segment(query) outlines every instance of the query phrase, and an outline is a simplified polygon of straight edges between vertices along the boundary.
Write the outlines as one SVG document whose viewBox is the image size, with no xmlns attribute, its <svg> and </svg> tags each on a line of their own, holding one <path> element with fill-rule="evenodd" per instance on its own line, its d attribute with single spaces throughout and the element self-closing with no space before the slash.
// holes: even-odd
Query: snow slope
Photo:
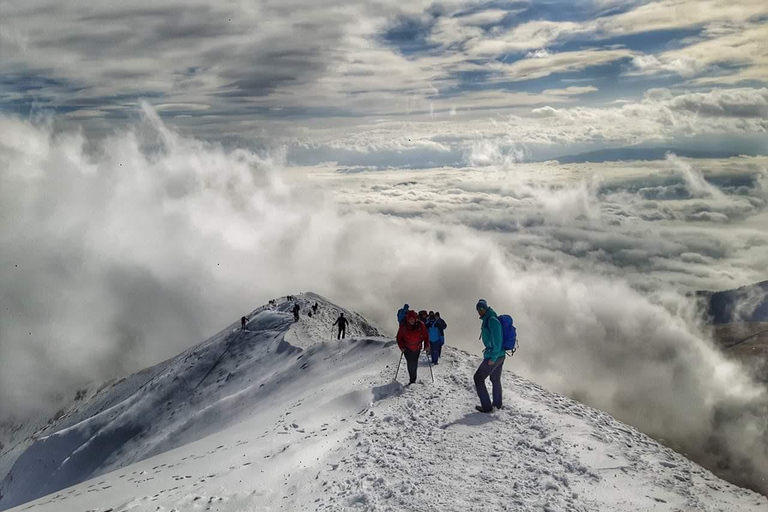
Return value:
<svg viewBox="0 0 768 512">
<path fill-rule="evenodd" d="M 391 340 L 381 337 L 360 317 L 349 313 L 353 340 L 325 342 L 339 308 L 311 293 L 297 297 L 305 306 L 319 300 L 320 314 L 293 324 L 288 300 L 254 311 L 246 332 L 230 328 L 191 350 L 87 398 L 54 433 L 40 438 L 25 450 L 3 482 L 1 509 L 52 493 L 16 509 L 40 511 L 161 511 L 216 510 L 229 512 L 263 510 L 467 510 L 573 511 L 698 510 L 768 511 L 767 498 L 733 486 L 608 415 L 549 392 L 512 374 L 514 359 L 510 360 L 504 376 L 506 409 L 487 415 L 476 412 L 472 375 L 479 358 L 447 347 L 432 385 L 425 359 L 418 384 L 405 388 L 392 381 L 399 354 Z"/>
</svg>

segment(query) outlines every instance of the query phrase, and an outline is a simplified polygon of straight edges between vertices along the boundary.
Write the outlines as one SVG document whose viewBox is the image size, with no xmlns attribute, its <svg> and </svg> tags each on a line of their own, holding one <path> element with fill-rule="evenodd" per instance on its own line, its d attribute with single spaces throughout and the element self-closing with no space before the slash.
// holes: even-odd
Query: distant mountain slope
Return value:
<svg viewBox="0 0 768 512">
<path fill-rule="evenodd" d="M 716 292 L 702 291 L 695 293 L 701 304 L 706 321 L 712 325 L 713 337 L 727 354 L 745 363 L 750 369 L 755 379 L 768 384 L 768 280 L 732 290 Z"/>
<path fill-rule="evenodd" d="M 255 310 L 245 332 L 233 328 L 170 360 L 83 399 L 83 404 L 61 429 L 40 438 L 19 457 L 2 484 L 4 494 L 0 508 L 20 505 L 15 511 L 53 512 L 98 511 L 127 512 L 149 511 L 344 510 L 465 511 L 469 510 L 566 511 L 768 511 L 767 498 L 730 484 L 609 415 L 550 392 L 514 374 L 514 357 L 505 366 L 505 409 L 491 414 L 476 413 L 473 374 L 479 358 L 447 346 L 432 383 L 426 359 L 422 360 L 418 383 L 408 388 L 393 380 L 400 353 L 393 341 L 379 336 L 362 318 L 351 313 L 353 340 L 329 341 L 329 325 L 342 309 L 323 300 L 318 314 L 295 323 L 289 311 L 293 303 L 284 299 Z M 307 294 L 296 297 L 304 312 L 319 296 Z"/>
<path fill-rule="evenodd" d="M 578 163 L 600 163 L 614 161 L 637 161 L 664 160 L 667 153 L 673 153 L 678 156 L 689 158 L 728 158 L 741 155 L 732 151 L 716 150 L 703 150 L 667 147 L 622 147 L 593 151 L 577 154 L 559 156 L 551 159 L 563 164 Z"/>
<path fill-rule="evenodd" d="M 735 322 L 768 322 L 768 281 L 764 281 L 732 290 L 716 292 L 701 291 L 697 293 L 697 297 L 703 300 L 708 319 L 715 324 L 723 324 Z"/>
</svg>

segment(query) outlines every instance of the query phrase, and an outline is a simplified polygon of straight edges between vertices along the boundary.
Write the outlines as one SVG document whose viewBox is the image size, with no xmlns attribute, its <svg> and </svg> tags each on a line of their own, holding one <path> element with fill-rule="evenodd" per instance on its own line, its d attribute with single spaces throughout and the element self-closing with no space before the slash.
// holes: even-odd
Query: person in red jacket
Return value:
<svg viewBox="0 0 768 512">
<path fill-rule="evenodd" d="M 429 339 L 429 335 L 427 330 L 425 324 L 418 319 L 418 314 L 414 311 L 410 310 L 406 315 L 406 319 L 400 326 L 397 336 L 397 343 L 406 358 L 410 381 L 409 385 L 416 382 L 419 355 L 423 345 L 425 352 L 429 354 L 431 349 Z"/>
</svg>

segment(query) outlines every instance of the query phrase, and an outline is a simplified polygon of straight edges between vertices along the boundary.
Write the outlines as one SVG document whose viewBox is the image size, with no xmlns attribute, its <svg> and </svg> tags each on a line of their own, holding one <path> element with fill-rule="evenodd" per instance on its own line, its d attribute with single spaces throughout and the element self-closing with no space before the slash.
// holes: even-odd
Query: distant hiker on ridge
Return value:
<svg viewBox="0 0 768 512">
<path fill-rule="evenodd" d="M 502 409 L 502 396 L 501 377 L 502 369 L 505 359 L 505 352 L 503 348 L 503 339 L 502 326 L 495 311 L 487 305 L 486 299 L 480 299 L 476 305 L 476 309 L 481 321 L 481 338 L 485 347 L 483 354 L 484 358 L 474 375 L 474 381 L 481 404 L 475 408 L 480 412 L 487 413 L 492 411 L 494 406 L 498 409 Z M 493 387 L 493 402 L 491 402 L 485 382 L 489 376 Z"/>
<path fill-rule="evenodd" d="M 246 316 L 242 316 L 244 317 L 241 317 L 241 329 L 245 329 L 246 325 L 248 320 Z"/>
<path fill-rule="evenodd" d="M 317 313 L 317 310 L 319 306 L 317 302 L 312 306 L 312 309 L 313 313 Z"/>
<path fill-rule="evenodd" d="M 292 311 L 294 315 L 294 321 L 298 321 L 299 319 L 299 314 L 300 308 L 298 304 L 299 303 L 295 303 L 293 308 Z"/>
<path fill-rule="evenodd" d="M 406 314 L 408 313 L 409 309 L 409 304 L 406 303 L 399 311 L 398 309 L 397 315 L 398 325 L 401 325 L 405 320 Z"/>
<path fill-rule="evenodd" d="M 334 326 L 338 325 L 338 332 L 337 339 L 345 339 L 345 332 L 348 321 L 344 316 L 343 311 L 338 318 L 334 323 Z"/>
<path fill-rule="evenodd" d="M 397 336 L 397 342 L 399 347 L 403 353 L 406 360 L 409 374 L 409 385 L 416 382 L 419 355 L 423 344 L 425 352 L 430 353 L 431 349 L 429 341 L 429 336 L 424 323 L 419 320 L 416 312 L 411 310 L 407 312 L 405 321 L 400 326 Z"/>
</svg>

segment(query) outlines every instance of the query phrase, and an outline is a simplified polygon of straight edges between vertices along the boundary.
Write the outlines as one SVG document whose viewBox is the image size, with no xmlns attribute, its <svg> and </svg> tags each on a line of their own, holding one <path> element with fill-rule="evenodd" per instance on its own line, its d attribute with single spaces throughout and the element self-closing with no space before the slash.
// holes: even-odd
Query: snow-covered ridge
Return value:
<svg viewBox="0 0 768 512">
<path fill-rule="evenodd" d="M 312 294 L 297 295 L 303 314 L 296 324 L 290 312 L 293 302 L 283 299 L 254 311 L 245 332 L 233 325 L 193 349 L 86 398 L 78 408 L 23 452 L 2 484 L 1 509 L 50 494 L 18 509 L 53 512 L 91 510 L 135 511 L 242 510 L 482 510 L 562 511 L 629 510 L 766 511 L 768 499 L 722 481 L 706 470 L 606 414 L 550 392 L 513 374 L 514 358 L 507 363 L 504 376 L 506 409 L 487 415 L 473 411 L 476 400 L 472 377 L 478 358 L 447 346 L 432 385 L 425 360 L 419 383 L 406 389 L 392 381 L 399 354 L 392 340 L 380 336 L 365 320 Z M 342 310 L 350 319 L 351 340 L 331 341 L 331 324 Z M 311 319 L 305 313 L 316 300 L 321 307 Z"/>
<path fill-rule="evenodd" d="M 302 294 L 290 302 L 284 297 L 251 312 L 245 331 L 235 323 L 202 343 L 175 357 L 104 388 L 80 403 L 46 432 L 40 432 L 20 455 L 0 486 L 0 510 L 10 507 L 78 483 L 86 479 L 199 439 L 239 421 L 252 408 L 254 398 L 264 394 L 269 384 L 279 383 L 297 367 L 296 355 L 316 342 L 330 339 L 329 327 L 341 311 L 350 318 L 349 335 L 377 336 L 378 332 L 358 315 L 336 306 L 317 294 Z M 301 306 L 301 322 L 294 323 L 291 309 L 296 302 Z M 314 302 L 319 304 L 318 312 L 310 319 L 307 314 Z"/>
</svg>

